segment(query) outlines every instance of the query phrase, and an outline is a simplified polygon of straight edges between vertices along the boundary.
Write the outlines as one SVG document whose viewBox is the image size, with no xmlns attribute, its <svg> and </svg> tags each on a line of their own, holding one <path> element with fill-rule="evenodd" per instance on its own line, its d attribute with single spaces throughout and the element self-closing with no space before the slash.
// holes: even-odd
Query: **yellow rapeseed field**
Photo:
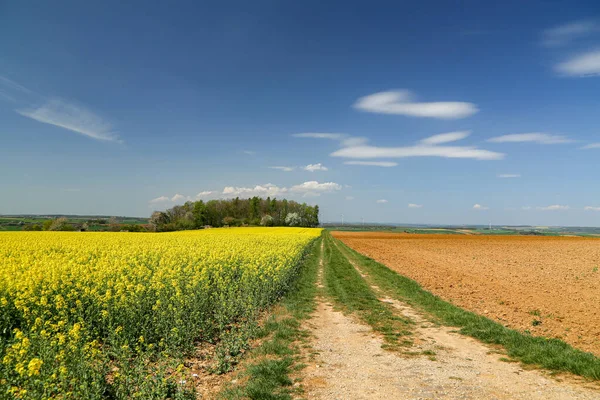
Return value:
<svg viewBox="0 0 600 400">
<path fill-rule="evenodd" d="M 321 234 L 319 229 L 282 228 L 234 228 L 160 233 L 0 232 L 0 398 L 93 398 L 160 397 L 183 398 L 186 392 L 172 382 L 178 369 L 168 361 L 179 359 L 201 342 L 222 343 L 220 353 L 225 364 L 243 348 L 246 337 L 243 330 L 256 314 L 285 292 L 296 276 L 304 252 L 310 242 Z"/>
</svg>

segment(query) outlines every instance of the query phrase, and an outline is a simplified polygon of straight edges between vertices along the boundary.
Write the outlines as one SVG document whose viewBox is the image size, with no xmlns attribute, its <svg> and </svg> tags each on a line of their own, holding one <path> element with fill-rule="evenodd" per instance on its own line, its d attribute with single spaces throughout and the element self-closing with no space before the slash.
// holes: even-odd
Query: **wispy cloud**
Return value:
<svg viewBox="0 0 600 400">
<path fill-rule="evenodd" d="M 117 134 L 113 132 L 112 126 L 106 121 L 91 111 L 81 106 L 72 104 L 57 98 L 55 98 L 48 101 L 43 105 L 38 108 L 17 110 L 18 113 L 24 116 L 40 122 L 60 127 L 86 136 L 97 140 L 121 142 Z"/>
<path fill-rule="evenodd" d="M 245 196 L 272 196 L 270 197 L 284 195 L 289 193 L 302 195 L 306 197 L 313 196 L 318 196 L 324 193 L 328 193 L 341 190 L 342 186 L 333 182 L 328 182 L 320 183 L 316 181 L 308 181 L 301 184 L 295 185 L 289 188 L 287 187 L 282 187 L 272 184 L 257 185 L 253 187 L 234 187 L 230 186 L 223 189 L 222 194 L 224 197 Z"/>
<path fill-rule="evenodd" d="M 600 75 L 600 49 L 595 50 L 580 54 L 573 57 L 555 66 L 557 72 L 566 76 L 577 77 L 587 77 Z"/>
<path fill-rule="evenodd" d="M 15 102 L 17 101 L 16 98 L 6 93 L 1 90 L 0 91 L 0 98 L 14 103 Z"/>
<path fill-rule="evenodd" d="M 343 164 L 350 165 L 370 166 L 383 167 L 394 167 L 398 165 L 399 164 L 395 162 L 383 161 L 347 161 Z"/>
<path fill-rule="evenodd" d="M 412 146 L 394 147 L 380 147 L 368 145 L 368 139 L 361 137 L 354 137 L 344 134 L 295 134 L 294 137 L 302 137 L 337 140 L 340 144 L 342 148 L 330 154 L 334 157 L 361 159 L 388 158 L 425 157 L 464 158 L 482 160 L 496 160 L 503 159 L 505 154 L 482 149 L 472 146 L 444 146 L 440 144 L 456 141 L 466 138 L 470 135 L 470 131 L 461 131 L 457 132 L 450 132 L 432 136 L 424 139 Z M 378 164 L 370 163 L 369 164 L 352 162 L 355 165 L 396 166 L 389 164 L 389 161 L 382 161 Z"/>
<path fill-rule="evenodd" d="M 525 211 L 530 210 L 533 208 L 530 206 L 524 206 L 523 205 L 522 210 L 527 210 Z"/>
<path fill-rule="evenodd" d="M 600 211 L 600 207 L 591 206 L 587 206 L 583 208 L 585 209 L 583 210 L 590 211 Z"/>
<path fill-rule="evenodd" d="M 355 199 L 353 196 L 346 196 L 346 197 L 345 199 L 349 201 L 351 201 Z"/>
<path fill-rule="evenodd" d="M 565 136 L 560 135 L 556 135 L 545 133 L 533 132 L 535 133 L 510 134 L 492 138 L 488 139 L 488 142 L 497 143 L 522 143 L 529 142 L 541 144 L 560 144 L 571 143 L 574 141 Z"/>
<path fill-rule="evenodd" d="M 380 199 L 375 202 L 381 204 L 388 203 L 388 200 L 384 199 Z"/>
<path fill-rule="evenodd" d="M 432 157 L 455 158 L 461 158 L 481 160 L 499 160 L 504 158 L 504 154 L 472 147 L 430 146 L 415 145 L 417 146 L 397 147 L 387 147 L 365 146 L 351 147 L 343 148 L 332 153 L 331 156 L 337 157 L 356 158 L 395 158 L 418 157 Z"/>
<path fill-rule="evenodd" d="M 580 21 L 576 21 L 561 25 L 543 31 L 542 36 L 542 45 L 549 47 L 555 47 L 568 44 L 574 40 L 583 37 L 599 30 L 598 22 L 590 20 L 582 20 Z"/>
<path fill-rule="evenodd" d="M 303 167 L 303 169 L 310 172 L 321 171 L 328 171 L 328 168 L 321 164 L 322 163 L 317 163 L 315 164 L 308 164 L 307 166 Z"/>
<path fill-rule="evenodd" d="M 282 166 L 271 166 L 267 168 L 283 171 L 286 172 L 290 172 L 294 170 L 295 168 L 296 167 Z"/>
<path fill-rule="evenodd" d="M 473 207 L 474 210 L 489 210 L 489 207 L 478 204 L 475 204 Z"/>
<path fill-rule="evenodd" d="M 170 202 L 170 198 L 166 196 L 161 196 L 150 200 L 149 203 L 154 204 L 156 204 Z"/>
<path fill-rule="evenodd" d="M 432 146 L 452 142 L 458 141 L 466 138 L 470 135 L 471 131 L 458 131 L 452 132 L 444 133 L 432 136 L 424 139 L 420 141 L 421 144 L 426 145 L 430 145 Z"/>
<path fill-rule="evenodd" d="M 195 195 L 196 199 L 201 199 L 206 198 L 214 194 L 216 192 L 212 191 L 202 191 Z"/>
<path fill-rule="evenodd" d="M 423 205 L 411 203 L 409 203 L 408 206 L 408 208 L 422 208 L 423 206 Z"/>
<path fill-rule="evenodd" d="M 33 93 L 31 90 L 18 83 L 3 76 L 0 76 L 0 86 L 3 86 L 8 88 L 14 90 L 27 94 L 29 94 Z"/>
<path fill-rule="evenodd" d="M 592 149 L 600 149 L 600 143 L 593 143 L 586 145 L 580 148 L 585 150 Z"/>
<path fill-rule="evenodd" d="M 255 155 L 256 153 L 256 151 L 248 150 L 243 150 L 242 153 L 249 155 Z"/>
<path fill-rule="evenodd" d="M 396 90 L 392 91 L 380 92 L 359 98 L 354 105 L 356 109 L 367 112 L 429 118 L 448 119 L 458 119 L 468 117 L 480 111 L 474 104 L 466 102 L 414 102 L 412 93 L 408 90 Z"/>
<path fill-rule="evenodd" d="M 522 176 L 519 174 L 500 174 L 496 176 L 499 178 L 507 179 L 514 178 L 519 178 Z"/>
<path fill-rule="evenodd" d="M 349 136 L 349 135 L 341 133 L 295 133 L 297 134 L 292 134 L 293 137 L 306 138 L 331 139 L 329 140 L 342 140 Z"/>
<path fill-rule="evenodd" d="M 552 211 L 569 210 L 570 208 L 570 206 L 566 205 L 560 205 L 556 204 L 558 205 L 553 205 L 542 207 L 537 207 L 537 209 L 544 211 Z"/>
</svg>

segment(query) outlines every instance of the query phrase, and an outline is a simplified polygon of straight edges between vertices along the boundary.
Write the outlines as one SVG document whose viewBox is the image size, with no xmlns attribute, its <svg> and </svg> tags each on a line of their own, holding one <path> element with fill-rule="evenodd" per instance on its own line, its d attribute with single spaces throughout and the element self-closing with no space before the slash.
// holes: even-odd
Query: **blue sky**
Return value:
<svg viewBox="0 0 600 400">
<path fill-rule="evenodd" d="M 595 1 L 543 1 L 490 3 L 478 1 L 367 2 L 269 1 L 176 2 L 48 2 L 4 1 L 0 5 L 0 213 L 65 213 L 142 216 L 188 200 L 259 195 L 291 198 L 321 205 L 322 219 L 356 221 L 456 224 L 600 225 L 600 95 L 600 5 Z"/>
</svg>

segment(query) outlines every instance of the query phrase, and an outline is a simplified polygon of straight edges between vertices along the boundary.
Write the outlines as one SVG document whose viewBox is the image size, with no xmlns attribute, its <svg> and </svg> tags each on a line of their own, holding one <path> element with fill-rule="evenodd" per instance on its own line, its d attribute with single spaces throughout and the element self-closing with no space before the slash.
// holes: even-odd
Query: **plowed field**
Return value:
<svg viewBox="0 0 600 400">
<path fill-rule="evenodd" d="M 457 305 L 495 320 L 509 327 L 523 331 L 528 330 L 534 335 L 560 338 L 578 348 L 600 355 L 600 240 L 571 237 L 477 236 L 395 234 L 371 232 L 334 232 L 334 236 L 356 250 L 419 282 L 424 288 Z"/>
</svg>

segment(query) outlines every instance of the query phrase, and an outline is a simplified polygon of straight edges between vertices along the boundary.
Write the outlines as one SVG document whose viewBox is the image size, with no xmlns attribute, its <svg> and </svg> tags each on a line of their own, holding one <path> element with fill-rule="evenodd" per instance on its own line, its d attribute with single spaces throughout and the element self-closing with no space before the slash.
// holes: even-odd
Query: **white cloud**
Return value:
<svg viewBox="0 0 600 400">
<path fill-rule="evenodd" d="M 111 125 L 88 109 L 64 101 L 60 99 L 55 98 L 50 100 L 40 107 L 36 109 L 24 110 L 17 110 L 18 113 L 24 116 L 35 120 L 44 123 L 64 128 L 97 140 L 121 142 L 117 134 L 113 132 Z"/>
<path fill-rule="evenodd" d="M 533 208 L 530 206 L 524 206 L 523 205 L 522 210 L 530 210 Z"/>
<path fill-rule="evenodd" d="M 458 131 L 454 132 L 444 133 L 429 137 L 420 141 L 421 144 L 426 145 L 435 145 L 447 143 L 457 141 L 464 139 L 470 135 L 471 131 Z"/>
<path fill-rule="evenodd" d="M 179 194 L 175 194 L 170 200 L 173 202 L 178 202 L 186 200 L 189 200 L 189 198 L 183 195 Z"/>
<path fill-rule="evenodd" d="M 490 208 L 479 204 L 475 204 L 473 207 L 473 209 L 478 210 L 487 210 Z"/>
<path fill-rule="evenodd" d="M 496 176 L 499 178 L 519 178 L 522 176 L 519 174 L 500 174 Z"/>
<path fill-rule="evenodd" d="M 398 165 L 399 164 L 395 162 L 383 161 L 347 161 L 343 164 L 350 165 L 372 166 L 383 167 L 394 167 Z"/>
<path fill-rule="evenodd" d="M 244 150 L 242 151 L 244 154 L 251 155 L 255 155 L 256 153 L 255 151 L 249 150 Z"/>
<path fill-rule="evenodd" d="M 394 91 L 381 92 L 359 98 L 354 105 L 355 108 L 363 111 L 375 113 L 403 115 L 407 116 L 446 119 L 455 119 L 468 117 L 478 112 L 478 108 L 474 104 L 465 102 L 414 102 L 412 99 L 412 93 L 408 90 L 398 90 Z"/>
<path fill-rule="evenodd" d="M 271 166 L 267 168 L 278 170 L 280 170 L 286 172 L 290 172 L 294 170 L 295 168 L 296 167 L 280 166 Z"/>
<path fill-rule="evenodd" d="M 301 184 L 295 185 L 289 188 L 279 186 L 272 184 L 257 185 L 253 187 L 234 187 L 230 186 L 223 189 L 222 194 L 225 197 L 229 197 L 246 196 L 250 197 L 255 196 L 264 197 L 271 196 L 269 197 L 279 196 L 292 193 L 296 194 L 301 194 L 306 197 L 313 196 L 318 196 L 323 193 L 329 193 L 335 191 L 341 190 L 342 186 L 333 182 L 328 182 L 320 183 L 316 181 L 308 181 Z"/>
<path fill-rule="evenodd" d="M 571 208 L 567 205 L 549 205 L 551 206 L 542 207 L 538 207 L 539 210 L 548 211 L 567 210 Z"/>
<path fill-rule="evenodd" d="M 288 192 L 288 188 L 282 188 L 272 184 L 268 183 L 264 185 L 257 185 L 253 187 L 235 187 L 231 186 L 223 188 L 222 194 L 227 197 L 248 196 L 248 197 L 259 196 L 267 197 L 268 196 L 276 196 L 284 194 Z"/>
<path fill-rule="evenodd" d="M 422 208 L 423 206 L 423 205 L 411 203 L 409 203 L 408 206 L 408 208 Z"/>
<path fill-rule="evenodd" d="M 325 193 L 342 190 L 342 186 L 336 183 L 332 182 L 328 182 L 320 183 L 316 181 L 308 181 L 301 184 L 290 187 L 290 192 L 301 193 L 305 196 L 317 196 L 323 193 Z"/>
<path fill-rule="evenodd" d="M 583 208 L 585 209 L 583 210 L 590 211 L 600 211 L 600 207 L 588 206 L 587 206 Z"/>
<path fill-rule="evenodd" d="M 19 91 L 25 93 L 29 94 L 33 92 L 29 89 L 23 86 L 18 83 L 3 76 L 0 76 L 0 85 L 2 85 L 11 89 Z"/>
<path fill-rule="evenodd" d="M 596 76 L 600 75 L 600 50 L 595 50 L 577 55 L 566 61 L 559 64 L 555 67 L 556 71 L 567 76 L 585 77 L 586 76 Z"/>
<path fill-rule="evenodd" d="M 388 200 L 384 199 L 380 199 L 376 201 L 376 203 L 385 204 L 383 203 L 388 203 Z"/>
<path fill-rule="evenodd" d="M 549 47 L 553 47 L 565 45 L 574 40 L 592 33 L 598 30 L 598 25 L 595 21 L 587 20 L 582 21 L 577 21 L 558 26 L 545 30 L 542 34 L 542 45 Z"/>
<path fill-rule="evenodd" d="M 414 145 L 416 146 L 398 147 L 387 147 L 365 146 L 349 147 L 338 150 L 330 155 L 335 157 L 356 158 L 394 158 L 417 157 L 433 157 L 456 158 L 465 158 L 481 160 L 498 160 L 503 159 L 505 155 L 502 153 L 494 152 L 473 147 L 439 146 L 432 146 Z"/>
<path fill-rule="evenodd" d="M 156 198 L 155 198 L 149 201 L 149 203 L 155 204 L 159 203 L 163 203 L 171 201 L 170 200 L 170 198 L 166 196 L 161 196 Z"/>
<path fill-rule="evenodd" d="M 600 143 L 593 143 L 586 145 L 580 148 L 585 150 L 590 149 L 600 149 Z"/>
<path fill-rule="evenodd" d="M 339 140 L 343 140 L 348 137 L 349 137 L 349 135 L 341 133 L 295 133 L 297 134 L 292 134 L 292 136 L 302 138 L 315 138 L 322 139 Z"/>
<path fill-rule="evenodd" d="M 530 142 L 542 144 L 560 144 L 569 143 L 573 142 L 573 140 L 561 135 L 554 135 L 545 133 L 533 132 L 535 133 L 511 134 L 505 135 L 488 139 L 488 142 L 497 143 L 517 143 Z"/>
<path fill-rule="evenodd" d="M 198 199 L 205 198 L 210 196 L 214 194 L 216 192 L 210 191 L 203 191 L 196 194 L 195 198 L 196 197 Z"/>
<path fill-rule="evenodd" d="M 318 164 L 310 164 L 302 168 L 305 170 L 310 172 L 321 171 L 326 171 L 329 169 L 320 163 L 316 163 Z"/>
<path fill-rule="evenodd" d="M 349 201 L 356 199 L 352 196 L 346 196 L 346 197 L 345 199 Z"/>
</svg>

